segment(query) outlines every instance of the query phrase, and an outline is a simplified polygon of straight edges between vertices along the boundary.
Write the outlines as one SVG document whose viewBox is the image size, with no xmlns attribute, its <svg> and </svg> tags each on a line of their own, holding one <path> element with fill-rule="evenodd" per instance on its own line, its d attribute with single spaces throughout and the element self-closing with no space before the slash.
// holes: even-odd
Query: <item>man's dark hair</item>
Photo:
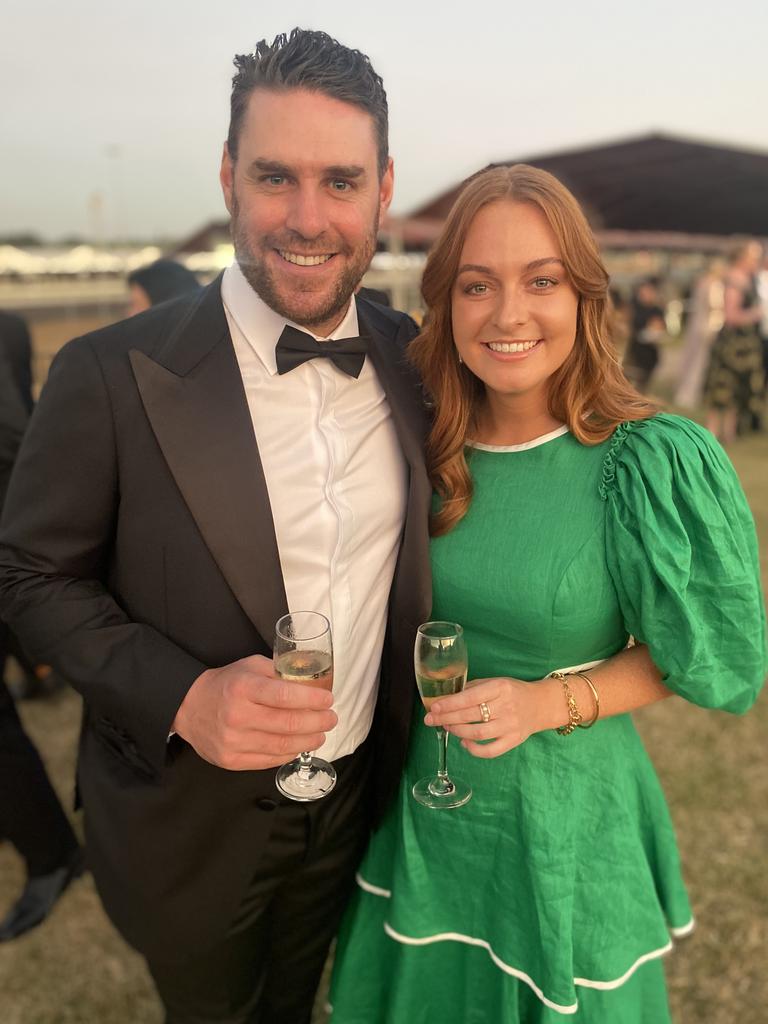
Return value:
<svg viewBox="0 0 768 1024">
<path fill-rule="evenodd" d="M 323 32 L 294 28 L 289 35 L 278 34 L 270 45 L 265 39 L 257 43 L 252 53 L 235 56 L 234 61 L 237 71 L 232 80 L 231 113 L 227 143 L 231 160 L 236 162 L 240 129 L 250 95 L 257 88 L 283 91 L 296 88 L 304 88 L 359 107 L 372 115 L 375 127 L 378 156 L 378 170 L 381 178 L 388 165 L 388 105 L 382 79 L 374 70 L 368 57 L 360 51 L 348 48 Z"/>
</svg>

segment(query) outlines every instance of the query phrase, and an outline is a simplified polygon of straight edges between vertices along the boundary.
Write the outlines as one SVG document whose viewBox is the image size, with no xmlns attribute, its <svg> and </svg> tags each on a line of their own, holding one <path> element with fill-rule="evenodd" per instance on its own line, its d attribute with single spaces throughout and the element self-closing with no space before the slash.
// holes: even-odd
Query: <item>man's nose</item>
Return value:
<svg viewBox="0 0 768 1024">
<path fill-rule="evenodd" d="M 290 204 L 286 221 L 286 227 L 306 239 L 313 239 L 318 237 L 328 228 L 328 217 L 326 209 L 326 198 L 319 189 L 312 186 L 302 186 L 295 191 Z"/>
</svg>

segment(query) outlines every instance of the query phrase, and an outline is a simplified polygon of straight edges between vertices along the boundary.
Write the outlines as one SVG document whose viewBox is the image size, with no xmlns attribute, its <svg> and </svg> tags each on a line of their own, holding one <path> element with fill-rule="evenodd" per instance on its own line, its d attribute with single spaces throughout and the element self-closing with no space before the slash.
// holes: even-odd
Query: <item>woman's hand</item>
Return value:
<svg viewBox="0 0 768 1024">
<path fill-rule="evenodd" d="M 475 756 L 483 758 L 496 757 L 523 743 L 531 735 L 547 727 L 546 720 L 548 707 L 553 691 L 550 680 L 528 682 L 506 677 L 472 680 L 462 692 L 434 701 L 424 721 L 427 725 L 442 726 L 450 733 L 460 738 L 464 747 Z"/>
</svg>

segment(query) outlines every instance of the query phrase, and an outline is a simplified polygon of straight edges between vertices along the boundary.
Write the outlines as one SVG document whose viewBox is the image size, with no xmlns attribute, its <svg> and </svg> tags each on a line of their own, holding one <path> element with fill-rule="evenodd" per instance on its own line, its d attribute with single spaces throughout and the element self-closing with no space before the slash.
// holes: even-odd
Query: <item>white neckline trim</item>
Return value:
<svg viewBox="0 0 768 1024">
<path fill-rule="evenodd" d="M 569 432 L 568 425 L 563 425 L 548 433 L 521 444 L 504 446 L 486 444 L 476 441 L 466 441 L 467 446 L 483 451 L 494 452 L 516 452 L 529 450 L 535 448 L 559 437 Z"/>
<path fill-rule="evenodd" d="M 485 949 L 496 966 L 505 973 L 524 982 L 547 1007 L 563 1015 L 572 1015 L 578 1011 L 578 1002 L 569 1005 L 559 1004 L 547 998 L 530 976 L 523 971 L 508 964 L 496 954 L 489 942 L 483 939 L 454 932 L 448 932 L 422 937 L 407 936 L 396 931 L 386 920 L 383 926 L 386 933 L 394 940 L 407 945 L 421 946 L 443 941 L 457 941 Z M 581 987 L 602 990 L 611 990 L 621 987 L 644 963 L 665 955 L 672 949 L 673 944 L 670 940 L 665 945 L 640 956 L 620 978 L 606 981 L 578 978 L 573 979 L 574 984 Z M 361 874 L 356 873 L 356 882 L 360 888 L 372 894 L 386 898 L 391 898 L 391 891 L 376 886 L 364 879 Z M 693 930 L 695 923 L 693 917 L 688 923 L 680 927 L 668 929 L 674 938 L 686 936 Z"/>
</svg>

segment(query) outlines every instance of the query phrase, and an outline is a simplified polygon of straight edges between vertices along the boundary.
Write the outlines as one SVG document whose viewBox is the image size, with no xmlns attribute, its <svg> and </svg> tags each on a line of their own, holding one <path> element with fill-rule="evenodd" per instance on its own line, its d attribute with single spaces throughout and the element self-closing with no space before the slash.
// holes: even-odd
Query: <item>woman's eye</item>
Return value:
<svg viewBox="0 0 768 1024">
<path fill-rule="evenodd" d="M 481 295 L 487 293 L 487 285 L 480 283 L 475 283 L 470 285 L 465 289 L 465 293 L 471 295 Z"/>
<path fill-rule="evenodd" d="M 537 290 L 547 290 L 557 284 L 557 280 L 549 277 L 538 277 L 533 282 L 534 288 Z"/>
</svg>

